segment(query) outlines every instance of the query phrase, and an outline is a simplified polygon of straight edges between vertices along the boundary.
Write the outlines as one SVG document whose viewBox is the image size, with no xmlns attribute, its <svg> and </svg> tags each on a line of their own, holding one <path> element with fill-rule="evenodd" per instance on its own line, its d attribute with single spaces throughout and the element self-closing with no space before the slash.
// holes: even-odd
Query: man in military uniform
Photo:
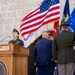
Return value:
<svg viewBox="0 0 75 75">
<path fill-rule="evenodd" d="M 25 46 L 24 45 L 23 41 L 19 39 L 19 33 L 15 28 L 13 31 L 13 40 L 11 40 L 10 39 L 9 44 L 17 44 L 21 46 Z"/>
<path fill-rule="evenodd" d="M 52 46 L 52 50 L 53 60 L 56 61 L 57 61 L 58 65 L 58 71 L 59 75 L 75 75 L 74 73 L 75 71 L 75 51 L 73 50 L 73 46 L 75 39 L 75 34 L 71 28 L 70 28 L 68 23 L 64 22 L 66 23 L 62 23 L 61 26 L 61 30 L 63 30 L 59 33 L 55 35 Z"/>
</svg>

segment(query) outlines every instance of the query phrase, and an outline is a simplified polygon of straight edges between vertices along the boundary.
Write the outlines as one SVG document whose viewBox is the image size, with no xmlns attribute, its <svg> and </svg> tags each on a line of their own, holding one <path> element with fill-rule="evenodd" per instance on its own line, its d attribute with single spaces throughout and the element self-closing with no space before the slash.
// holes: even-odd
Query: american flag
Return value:
<svg viewBox="0 0 75 75">
<path fill-rule="evenodd" d="M 40 28 L 42 26 L 48 24 L 46 23 L 54 22 L 58 20 L 59 20 L 60 16 L 60 7 L 59 0 L 44 0 L 43 2 L 28 14 L 22 19 L 22 23 L 20 27 L 20 31 L 22 36 L 23 36 L 30 33 L 34 32 Z"/>
</svg>

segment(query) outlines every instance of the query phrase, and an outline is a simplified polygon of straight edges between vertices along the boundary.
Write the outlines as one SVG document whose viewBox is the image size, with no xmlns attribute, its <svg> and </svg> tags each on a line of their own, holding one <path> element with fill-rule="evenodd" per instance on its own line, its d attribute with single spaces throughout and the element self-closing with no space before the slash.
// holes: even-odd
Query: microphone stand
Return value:
<svg viewBox="0 0 75 75">
<path fill-rule="evenodd" d="M 8 37 L 10 38 L 12 36 L 7 36 L 3 38 L 0 42 L 1 43 L 3 41 Z"/>
</svg>

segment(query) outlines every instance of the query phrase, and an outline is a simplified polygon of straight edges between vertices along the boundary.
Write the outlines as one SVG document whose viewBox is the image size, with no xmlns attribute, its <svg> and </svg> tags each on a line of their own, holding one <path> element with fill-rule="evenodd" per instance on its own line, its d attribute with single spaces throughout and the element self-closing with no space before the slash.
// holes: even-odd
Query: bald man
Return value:
<svg viewBox="0 0 75 75">
<path fill-rule="evenodd" d="M 35 62 L 37 64 L 34 64 L 38 67 L 37 74 L 38 75 L 51 75 L 51 70 L 50 72 L 51 68 L 51 64 L 52 50 L 52 41 L 50 40 L 49 39 L 50 36 L 49 35 L 47 32 L 43 32 L 42 35 L 42 39 L 36 43 L 34 50 L 34 54 Z"/>
</svg>

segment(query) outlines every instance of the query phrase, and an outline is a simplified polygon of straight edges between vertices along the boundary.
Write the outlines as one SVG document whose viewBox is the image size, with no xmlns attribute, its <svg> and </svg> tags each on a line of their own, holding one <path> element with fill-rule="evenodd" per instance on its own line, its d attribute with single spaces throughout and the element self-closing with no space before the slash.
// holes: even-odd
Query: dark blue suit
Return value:
<svg viewBox="0 0 75 75">
<path fill-rule="evenodd" d="M 44 38 L 42 39 L 36 43 L 34 51 L 34 56 L 36 64 L 36 65 L 38 68 L 38 75 L 51 75 L 50 71 L 51 69 L 51 64 L 52 50 L 52 41 L 50 40 L 48 40 Z"/>
</svg>

